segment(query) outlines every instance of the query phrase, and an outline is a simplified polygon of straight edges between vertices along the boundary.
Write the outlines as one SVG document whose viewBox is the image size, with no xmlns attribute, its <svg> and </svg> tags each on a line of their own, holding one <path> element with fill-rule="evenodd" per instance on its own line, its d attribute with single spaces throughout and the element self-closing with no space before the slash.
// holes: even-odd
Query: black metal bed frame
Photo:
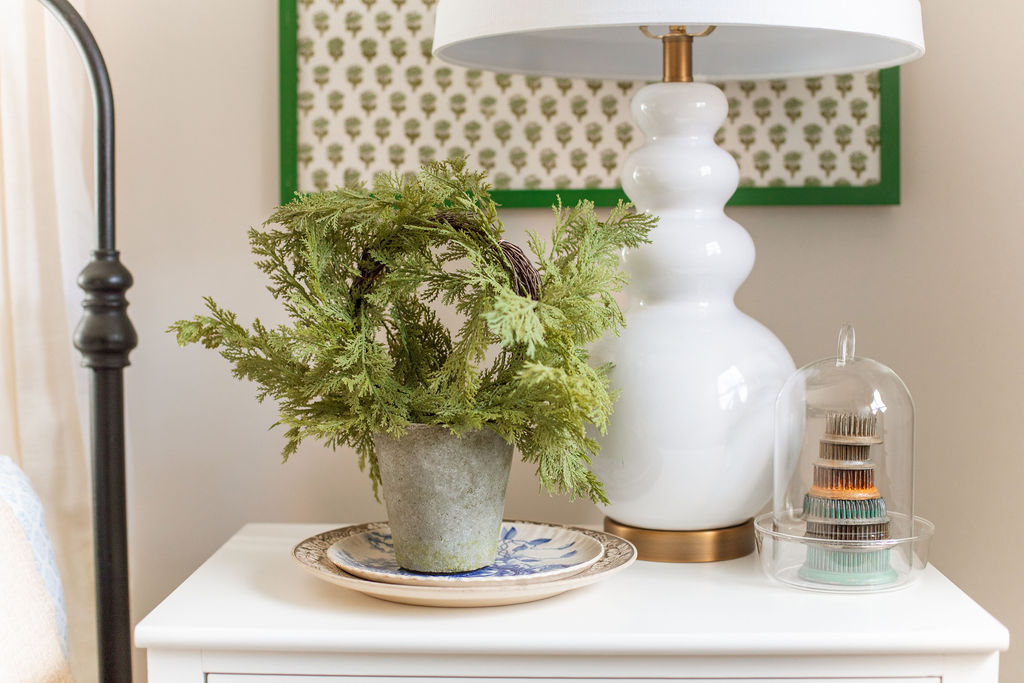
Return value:
<svg viewBox="0 0 1024 683">
<path fill-rule="evenodd" d="M 100 681 L 104 683 L 130 683 L 132 676 L 126 509 L 123 368 L 129 365 L 128 355 L 137 343 L 137 335 L 128 317 L 125 292 L 132 284 L 132 276 L 121 263 L 115 245 L 114 121 L 113 96 L 105 61 L 89 28 L 68 0 L 39 0 L 65 27 L 85 62 L 93 94 L 96 132 L 95 151 L 98 242 L 91 261 L 82 271 L 77 282 L 84 291 L 83 316 L 74 334 L 74 345 L 83 355 L 83 365 L 92 369 L 91 400 L 94 551 Z"/>
</svg>

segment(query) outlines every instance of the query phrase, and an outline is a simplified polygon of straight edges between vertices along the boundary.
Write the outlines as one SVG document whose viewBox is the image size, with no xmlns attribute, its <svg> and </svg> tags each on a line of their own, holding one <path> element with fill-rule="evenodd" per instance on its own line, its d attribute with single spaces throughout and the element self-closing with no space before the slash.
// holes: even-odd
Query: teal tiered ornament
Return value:
<svg viewBox="0 0 1024 683">
<path fill-rule="evenodd" d="M 756 518 L 755 527 L 762 566 L 770 576 L 800 588 L 831 591 L 879 591 L 906 585 L 925 566 L 933 525 L 913 514 L 913 461 L 914 407 L 908 389 L 891 369 L 870 359 L 855 357 L 853 327 L 845 326 L 840 330 L 838 355 L 800 368 L 784 385 L 777 400 L 775 415 L 775 485 L 773 511 Z"/>
<path fill-rule="evenodd" d="M 835 542 L 835 545 L 809 545 L 805 563 L 799 572 L 801 578 L 814 582 L 841 585 L 883 585 L 894 581 L 898 578 L 890 563 L 890 550 L 886 548 L 848 549 L 843 544 L 850 541 L 878 541 L 890 538 L 890 520 L 886 512 L 885 501 L 875 484 L 875 464 L 871 459 L 871 446 L 882 442 L 877 433 L 877 416 L 859 416 L 853 413 L 830 412 L 826 414 L 826 430 L 820 441 L 819 456 L 813 465 L 813 485 L 803 500 L 803 514 L 806 524 L 805 537 Z"/>
</svg>

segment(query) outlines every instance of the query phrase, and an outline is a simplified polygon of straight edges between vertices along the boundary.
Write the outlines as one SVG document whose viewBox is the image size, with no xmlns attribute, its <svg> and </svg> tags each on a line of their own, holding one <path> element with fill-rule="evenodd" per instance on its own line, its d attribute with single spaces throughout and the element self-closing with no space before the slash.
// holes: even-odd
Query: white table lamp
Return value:
<svg viewBox="0 0 1024 683">
<path fill-rule="evenodd" d="M 753 550 L 752 517 L 768 502 L 771 492 L 771 409 L 778 391 L 794 368 L 790 355 L 769 330 L 736 308 L 732 298 L 753 267 L 755 249 L 747 232 L 722 211 L 739 182 L 734 158 L 714 144 L 713 136 L 726 118 L 727 102 L 719 88 L 692 79 L 761 79 L 822 75 L 893 66 L 920 57 L 924 51 L 919 0 L 439 0 L 433 50 L 439 58 L 462 66 L 525 74 L 665 81 L 642 88 L 632 100 L 633 115 L 648 141 L 626 159 L 621 176 L 623 189 L 638 208 L 662 216 L 652 244 L 626 256 L 631 280 L 623 335 L 595 349 L 595 355 L 614 361 L 613 382 L 622 392 L 594 468 L 610 495 L 606 528 L 635 541 L 643 559 L 699 561 L 733 558 Z M 650 38 L 661 38 L 661 51 Z"/>
</svg>

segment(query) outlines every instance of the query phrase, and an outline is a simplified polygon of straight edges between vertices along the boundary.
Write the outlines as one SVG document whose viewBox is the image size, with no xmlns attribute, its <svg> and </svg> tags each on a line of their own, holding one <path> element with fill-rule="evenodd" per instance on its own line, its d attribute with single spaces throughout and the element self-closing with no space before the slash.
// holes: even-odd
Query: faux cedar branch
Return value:
<svg viewBox="0 0 1024 683">
<path fill-rule="evenodd" d="M 487 427 L 518 447 L 547 491 L 605 501 L 603 487 L 587 467 L 600 446 L 586 434 L 588 424 L 603 434 L 612 408 L 607 366 L 591 367 L 587 346 L 608 331 L 617 333 L 625 321 L 613 295 L 627 283 L 620 266 L 620 251 L 645 244 L 657 219 L 620 203 L 603 222 L 587 201 L 569 209 L 556 205 L 550 243 L 535 233 L 528 238 L 536 267 L 521 249 L 505 240 L 484 174 L 467 170 L 464 159 L 426 164 L 416 176 L 379 175 L 372 187 L 299 195 L 276 210 L 263 227 L 248 232 L 256 264 L 270 279 L 269 291 L 287 310 L 291 323 L 270 329 L 256 319 L 248 329 L 238 323 L 235 314 L 206 298 L 208 313 L 171 325 L 179 344 L 199 343 L 216 350 L 233 365 L 234 376 L 255 382 L 259 401 L 269 397 L 279 405 L 279 424 L 286 428 L 285 460 L 307 438 L 354 448 L 377 490 L 379 477 L 371 435 L 382 431 L 398 438 L 410 423 L 446 425 L 455 434 Z M 435 313 L 436 306 L 453 307 L 462 321 L 453 335 Z"/>
</svg>

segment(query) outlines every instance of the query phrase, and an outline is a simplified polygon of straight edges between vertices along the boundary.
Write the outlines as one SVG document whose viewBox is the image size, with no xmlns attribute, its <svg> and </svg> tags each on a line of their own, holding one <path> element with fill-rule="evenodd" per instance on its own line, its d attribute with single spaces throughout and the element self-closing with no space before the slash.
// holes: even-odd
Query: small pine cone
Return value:
<svg viewBox="0 0 1024 683">
<path fill-rule="evenodd" d="M 502 239 L 498 243 L 505 257 L 511 266 L 510 272 L 513 287 L 517 294 L 539 301 L 541 294 L 541 281 L 540 274 L 526 255 L 517 245 Z"/>
</svg>

